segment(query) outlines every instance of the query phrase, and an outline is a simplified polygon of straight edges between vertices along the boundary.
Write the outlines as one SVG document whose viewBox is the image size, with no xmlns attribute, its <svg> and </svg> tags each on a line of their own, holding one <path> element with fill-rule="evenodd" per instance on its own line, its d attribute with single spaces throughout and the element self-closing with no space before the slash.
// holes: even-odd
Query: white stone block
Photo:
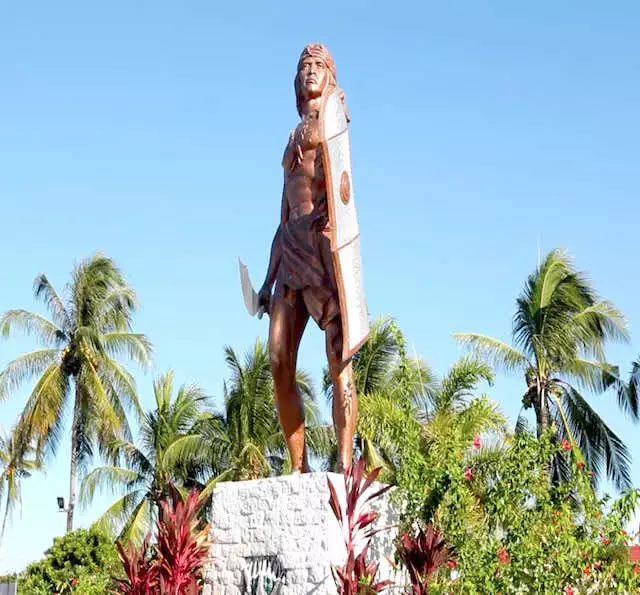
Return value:
<svg viewBox="0 0 640 595">
<path fill-rule="evenodd" d="M 254 559 L 276 559 L 286 572 L 286 582 L 281 595 L 336 594 L 330 566 L 344 563 L 346 555 L 343 535 L 330 507 L 327 481 L 330 477 L 340 496 L 344 498 L 344 484 L 341 474 L 311 473 L 244 482 L 222 483 L 213 491 L 211 528 L 211 558 L 205 572 L 205 595 L 240 595 L 243 587 L 242 573 Z M 386 557 L 393 559 L 393 543 L 396 533 L 394 529 L 377 534 L 373 539 L 371 554 L 380 564 L 380 578 L 392 578 L 392 572 Z M 398 525 L 398 507 L 392 504 L 388 492 L 370 506 L 380 514 L 374 526 L 378 528 Z M 372 489 L 379 489 L 379 484 Z"/>
</svg>

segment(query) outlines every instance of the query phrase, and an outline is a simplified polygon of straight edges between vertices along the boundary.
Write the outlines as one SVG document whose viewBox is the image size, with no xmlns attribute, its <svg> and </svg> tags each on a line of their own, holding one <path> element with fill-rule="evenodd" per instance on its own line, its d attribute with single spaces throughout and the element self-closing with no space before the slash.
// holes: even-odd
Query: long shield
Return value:
<svg viewBox="0 0 640 595">
<path fill-rule="evenodd" d="M 329 215 L 331 226 L 331 247 L 338 288 L 343 332 L 343 359 L 347 360 L 362 346 L 369 336 L 369 319 L 363 286 L 360 246 L 360 236 L 353 190 L 350 145 L 348 123 L 340 91 L 336 90 L 327 97 L 322 107 L 321 120 L 323 124 L 322 147 L 329 206 Z"/>
</svg>

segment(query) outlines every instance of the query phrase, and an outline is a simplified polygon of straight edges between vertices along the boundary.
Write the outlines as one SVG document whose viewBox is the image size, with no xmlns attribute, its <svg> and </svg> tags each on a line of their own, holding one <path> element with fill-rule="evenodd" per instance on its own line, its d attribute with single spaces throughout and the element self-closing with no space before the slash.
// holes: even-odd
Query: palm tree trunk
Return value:
<svg viewBox="0 0 640 595">
<path fill-rule="evenodd" d="M 540 396 L 540 420 L 538 436 L 539 437 L 547 430 L 550 424 L 549 406 L 545 388 L 544 390 L 542 388 Z"/>
<path fill-rule="evenodd" d="M 538 433 L 538 438 L 548 429 L 549 425 L 549 408 L 547 399 L 544 390 L 541 396 L 540 417 L 540 425 Z"/>
<path fill-rule="evenodd" d="M 80 411 L 81 404 L 79 391 L 76 384 L 75 393 L 74 412 L 73 416 L 70 470 L 69 498 L 67 508 L 67 522 L 66 531 L 69 532 L 73 530 L 73 520 L 76 497 L 77 469 L 79 460 L 79 434 Z"/>
<path fill-rule="evenodd" d="M 2 543 L 5 532 L 7 522 L 9 514 L 10 503 L 11 491 L 7 485 L 7 499 L 5 505 L 5 511 L 2 526 L 0 533 L 0 544 Z"/>
<path fill-rule="evenodd" d="M 549 407 L 545 389 L 542 387 L 540 382 L 538 381 L 536 389 L 536 394 L 533 400 L 533 404 L 536 417 L 536 421 L 537 437 L 540 438 L 542 436 L 549 426 Z"/>
</svg>

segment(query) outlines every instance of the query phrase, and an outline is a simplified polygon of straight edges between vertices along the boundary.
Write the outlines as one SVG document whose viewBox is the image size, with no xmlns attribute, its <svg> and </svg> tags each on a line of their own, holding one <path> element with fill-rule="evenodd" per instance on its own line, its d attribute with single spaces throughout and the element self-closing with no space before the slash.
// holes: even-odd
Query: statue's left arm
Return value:
<svg viewBox="0 0 640 595">
<path fill-rule="evenodd" d="M 288 219 L 289 215 L 289 208 L 286 196 L 286 171 L 283 187 L 280 223 L 275 233 L 272 243 L 268 268 L 264 283 L 258 294 L 259 300 L 259 306 L 264 307 L 266 312 L 269 312 L 269 308 L 272 288 L 275 282 L 282 254 L 282 247 L 281 238 L 282 228 Z"/>
</svg>

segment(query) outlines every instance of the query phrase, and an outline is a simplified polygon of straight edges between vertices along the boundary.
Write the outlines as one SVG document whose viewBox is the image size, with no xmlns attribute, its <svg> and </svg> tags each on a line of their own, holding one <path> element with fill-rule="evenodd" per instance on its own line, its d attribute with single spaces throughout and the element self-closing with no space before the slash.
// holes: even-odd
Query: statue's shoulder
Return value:
<svg viewBox="0 0 640 595">
<path fill-rule="evenodd" d="M 294 151 L 294 142 L 295 128 L 290 133 L 284 152 L 282 160 L 282 165 L 285 169 L 289 169 L 291 165 L 293 159 Z"/>
</svg>

